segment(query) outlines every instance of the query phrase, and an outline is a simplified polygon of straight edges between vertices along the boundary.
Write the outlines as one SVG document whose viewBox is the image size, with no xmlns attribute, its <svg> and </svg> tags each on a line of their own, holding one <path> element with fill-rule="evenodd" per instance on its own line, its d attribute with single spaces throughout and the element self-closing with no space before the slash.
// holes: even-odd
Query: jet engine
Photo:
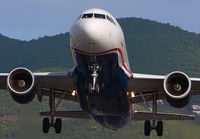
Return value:
<svg viewBox="0 0 200 139">
<path fill-rule="evenodd" d="M 35 88 L 35 80 L 34 76 L 31 71 L 25 68 L 17 68 L 13 70 L 12 70 L 8 76 L 7 80 L 7 84 L 10 94 L 14 101 L 15 101 L 21 104 L 25 104 L 31 102 L 35 96 L 36 93 Z"/>
<path fill-rule="evenodd" d="M 184 73 L 179 71 L 174 71 L 176 72 L 172 72 L 167 75 L 164 81 L 164 89 L 166 93 L 166 99 L 169 104 L 174 107 L 179 108 L 185 107 L 190 101 L 191 97 L 191 81 L 189 77 Z"/>
</svg>

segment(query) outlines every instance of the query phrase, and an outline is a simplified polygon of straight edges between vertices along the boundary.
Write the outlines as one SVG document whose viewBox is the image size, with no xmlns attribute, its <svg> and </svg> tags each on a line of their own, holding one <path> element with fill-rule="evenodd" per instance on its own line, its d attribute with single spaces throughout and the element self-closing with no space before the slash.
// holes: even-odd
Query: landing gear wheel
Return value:
<svg viewBox="0 0 200 139">
<path fill-rule="evenodd" d="M 49 118 L 44 118 L 43 121 L 43 133 L 48 133 L 49 131 L 50 123 L 49 122 Z"/>
<path fill-rule="evenodd" d="M 96 93 L 99 93 L 100 88 L 98 83 L 97 85 L 96 83 L 95 89 L 96 87 Z"/>
<path fill-rule="evenodd" d="M 145 136 L 150 136 L 151 128 L 151 124 L 149 120 L 146 120 L 144 126 L 144 132 Z"/>
<path fill-rule="evenodd" d="M 57 118 L 54 125 L 55 130 L 56 134 L 57 134 L 61 133 L 62 127 L 62 120 L 59 118 Z"/>
<path fill-rule="evenodd" d="M 157 124 L 156 128 L 157 134 L 157 136 L 162 136 L 163 134 L 163 122 L 162 121 L 158 121 Z"/>
</svg>

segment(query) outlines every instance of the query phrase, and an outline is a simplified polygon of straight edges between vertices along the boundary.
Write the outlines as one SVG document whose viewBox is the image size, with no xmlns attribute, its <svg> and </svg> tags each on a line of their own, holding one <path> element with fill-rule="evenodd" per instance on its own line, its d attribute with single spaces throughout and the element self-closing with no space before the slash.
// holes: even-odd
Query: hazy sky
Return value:
<svg viewBox="0 0 200 139">
<path fill-rule="evenodd" d="M 169 23 L 173 25 L 178 26 L 186 30 L 193 32 L 200 33 L 200 0 L 0 0 L 0 33 L 9 37 L 24 40 L 28 40 L 42 36 L 47 35 L 53 35 L 61 33 L 68 32 L 74 21 L 80 14 L 83 11 L 90 8 L 100 8 L 104 9 L 108 11 L 116 17 L 142 17 L 140 18 L 155 20 L 164 23 Z"/>
</svg>

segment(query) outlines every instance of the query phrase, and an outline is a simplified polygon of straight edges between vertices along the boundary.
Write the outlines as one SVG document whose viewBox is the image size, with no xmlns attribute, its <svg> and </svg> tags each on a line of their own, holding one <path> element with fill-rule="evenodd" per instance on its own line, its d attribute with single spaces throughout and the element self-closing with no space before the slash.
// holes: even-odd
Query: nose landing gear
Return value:
<svg viewBox="0 0 200 139">
<path fill-rule="evenodd" d="M 95 92 L 99 93 L 99 84 L 97 84 L 98 73 L 97 72 L 97 71 L 102 69 L 100 67 L 98 64 L 91 64 L 93 65 L 89 66 L 89 70 L 93 71 L 92 72 L 91 76 L 93 80 L 92 79 L 92 84 L 89 84 L 89 89 L 91 93 Z"/>
</svg>

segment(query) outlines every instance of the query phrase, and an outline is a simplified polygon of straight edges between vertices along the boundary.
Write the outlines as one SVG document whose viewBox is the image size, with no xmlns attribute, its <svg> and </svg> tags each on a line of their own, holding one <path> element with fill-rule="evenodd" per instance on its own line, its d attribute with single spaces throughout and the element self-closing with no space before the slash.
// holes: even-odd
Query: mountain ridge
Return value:
<svg viewBox="0 0 200 139">
<path fill-rule="evenodd" d="M 199 72 L 200 60 L 197 58 L 200 57 L 200 35 L 198 34 L 185 31 L 178 27 L 171 25 L 167 23 L 161 23 L 145 19 L 137 18 L 119 18 L 118 21 L 122 28 L 125 36 L 131 69 L 134 72 L 138 72 L 156 74 L 165 74 L 171 71 L 176 70 L 181 70 L 188 73 L 193 76 L 200 76 Z M 38 69 L 45 68 L 53 67 L 66 68 L 71 68 L 73 65 L 69 44 L 69 32 L 63 33 L 52 36 L 47 36 L 41 37 L 37 39 L 33 39 L 29 41 L 23 41 L 15 39 L 11 39 L 0 34 L 0 54 L 1 58 L 0 65 L 1 65 L 0 72 L 6 72 L 10 71 L 14 68 L 19 66 L 23 66 L 28 68 L 34 71 Z"/>
</svg>

